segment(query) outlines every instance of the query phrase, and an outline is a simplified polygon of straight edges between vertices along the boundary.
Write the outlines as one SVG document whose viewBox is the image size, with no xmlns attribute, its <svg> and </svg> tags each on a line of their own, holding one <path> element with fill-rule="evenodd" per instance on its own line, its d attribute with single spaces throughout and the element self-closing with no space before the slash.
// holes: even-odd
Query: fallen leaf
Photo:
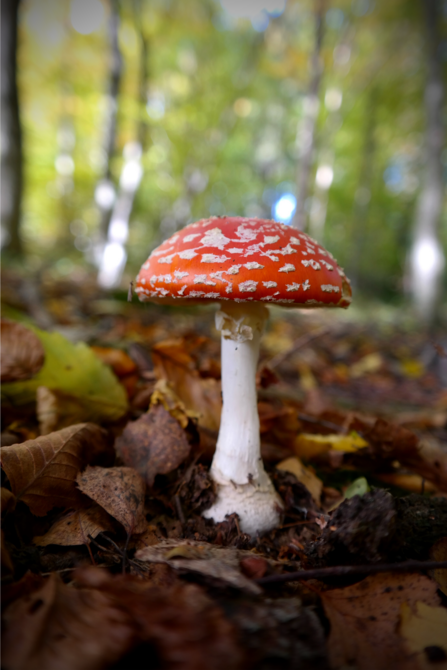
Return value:
<svg viewBox="0 0 447 670">
<path fill-rule="evenodd" d="M 156 474 L 168 474 L 177 468 L 185 459 L 189 455 L 190 447 L 184 431 L 178 423 L 162 405 L 157 405 L 150 408 L 149 412 L 143 415 L 135 421 L 128 423 L 122 434 L 116 441 L 116 450 L 126 464 L 134 468 L 145 480 L 148 485 L 152 487 Z"/>
<path fill-rule="evenodd" d="M 111 347 L 92 346 L 91 349 L 98 358 L 105 364 L 110 366 L 118 377 L 122 377 L 134 373 L 137 369 L 137 365 L 133 360 L 124 350 Z"/>
<path fill-rule="evenodd" d="M 365 374 L 377 372 L 383 365 L 384 362 L 382 356 L 376 352 L 368 354 L 352 365 L 349 370 L 351 377 L 355 378 L 363 376 Z"/>
<path fill-rule="evenodd" d="M 93 506 L 70 511 L 52 525 L 50 529 L 45 535 L 35 537 L 32 543 L 38 546 L 47 546 L 52 544 L 64 546 L 73 546 L 85 544 L 90 544 L 89 536 L 95 537 L 102 532 L 115 530 L 111 517 L 103 508 L 98 505 Z"/>
<path fill-rule="evenodd" d="M 76 507 L 80 501 L 80 494 L 75 484 L 77 473 L 88 463 L 95 463 L 108 449 L 107 434 L 97 425 L 88 423 L 75 425 L 41 437 L 8 447 L 3 447 L 0 453 L 1 465 L 9 480 L 12 491 L 18 500 L 23 501 L 36 516 L 43 516 L 54 507 Z"/>
<path fill-rule="evenodd" d="M 447 561 L 447 536 L 439 540 L 431 547 L 430 554 L 430 559 L 438 561 Z M 433 577 L 436 581 L 440 590 L 447 596 L 447 569 L 439 569 L 433 571 Z"/>
<path fill-rule="evenodd" d="M 137 638 L 135 625 L 129 615 L 107 595 L 96 589 L 73 588 L 64 584 L 57 573 L 53 573 L 38 590 L 13 602 L 3 613 L 3 623 L 2 666 L 8 670 L 101 670 L 119 659 L 133 644 Z"/>
<path fill-rule="evenodd" d="M 196 412 L 199 416 L 199 426 L 215 431 L 219 429 L 222 404 L 220 382 L 212 378 L 201 378 L 195 360 L 187 350 L 187 346 L 184 340 L 178 339 L 171 339 L 155 344 L 152 349 L 152 355 L 155 371 L 158 379 L 164 378 L 172 384 L 175 392 L 185 405 L 187 409 Z"/>
<path fill-rule="evenodd" d="M 134 469 L 129 467 L 115 467 L 111 468 L 93 467 L 87 467 L 85 471 L 78 475 L 77 480 L 79 489 L 97 503 L 113 517 L 123 525 L 128 535 L 143 532 L 147 526 L 144 513 L 145 485 L 144 481 Z"/>
<path fill-rule="evenodd" d="M 33 377 L 24 381 L 14 381 L 2 385 L 2 401 L 7 405 L 18 406 L 34 402 L 36 398 L 37 389 L 42 386 L 56 392 L 76 398 L 85 411 L 84 419 L 99 422 L 104 420 L 115 421 L 126 413 L 128 408 L 126 392 L 108 366 L 104 365 L 87 345 L 83 343 L 73 344 L 57 332 L 47 332 L 30 325 L 26 328 L 38 339 L 45 352 L 44 364 Z"/>
<path fill-rule="evenodd" d="M 39 427 L 41 435 L 45 435 L 80 422 L 89 421 L 94 421 L 97 416 L 96 408 L 92 407 L 92 413 L 85 405 L 83 399 L 54 390 L 53 391 L 46 387 L 40 385 L 36 392 L 36 412 L 39 423 Z"/>
<path fill-rule="evenodd" d="M 112 576 L 93 567 L 76 572 L 76 583 L 95 586 L 99 591 L 110 599 L 111 605 L 115 605 L 126 612 L 135 623 L 140 641 L 149 643 L 142 647 L 142 654 L 136 662 L 134 652 L 129 660 L 123 658 L 119 667 L 132 668 L 166 668 L 166 670 L 240 670 L 248 665 L 242 663 L 244 649 L 240 644 L 237 633 L 220 608 L 197 585 L 180 583 L 176 581 L 161 588 L 128 575 Z"/>
<path fill-rule="evenodd" d="M 240 559 L 248 556 L 253 557 L 252 553 L 247 551 L 243 552 L 232 547 L 221 547 L 212 545 L 205 542 L 197 542 L 190 540 L 173 540 L 167 539 L 157 544 L 140 549 L 135 556 L 138 560 L 157 563 L 165 563 L 177 570 L 201 574 L 253 594 L 258 594 L 262 592 L 261 588 L 242 573 L 240 563 Z"/>
<path fill-rule="evenodd" d="M 357 495 L 362 496 L 366 493 L 370 491 L 370 488 L 367 481 L 366 477 L 359 477 L 352 482 L 345 490 L 343 495 L 332 504 L 326 507 L 326 512 L 332 512 L 336 510 L 344 501 L 352 498 Z"/>
<path fill-rule="evenodd" d="M 276 467 L 279 470 L 290 472 L 308 489 L 311 494 L 314 501 L 319 505 L 321 504 L 321 495 L 323 487 L 323 483 L 315 474 L 312 469 L 305 466 L 298 457 L 290 457 L 280 462 Z"/>
<path fill-rule="evenodd" d="M 344 588 L 324 591 L 320 592 L 326 615 L 330 621 L 331 627 L 328 644 L 331 667 L 335 669 L 353 666 L 360 670 L 422 670 L 419 662 L 407 649 L 402 638 L 397 634 L 402 605 L 407 604 L 413 611 L 418 601 L 433 607 L 438 607 L 440 603 L 435 582 L 420 574 L 404 574 L 384 573 L 368 577 L 360 582 Z"/>
<path fill-rule="evenodd" d="M 414 471 L 423 478 L 432 482 L 440 491 L 447 491 L 447 452 L 435 439 L 428 439 L 420 440 L 416 434 L 401 426 L 393 424 L 382 419 L 377 419 L 372 426 L 355 416 L 353 427 L 361 431 L 370 446 L 375 459 L 383 459 L 389 461 L 397 460 L 402 465 Z"/>
<path fill-rule="evenodd" d="M 355 432 L 348 435 L 333 434 L 325 435 L 300 433 L 295 440 L 294 450 L 298 457 L 309 460 L 318 455 L 333 450 L 344 452 L 355 452 L 368 446 L 368 442 Z"/>
<path fill-rule="evenodd" d="M 1 321 L 1 340 L 2 344 L 0 354 L 1 380 L 2 384 L 9 382 L 28 380 L 32 377 L 40 370 L 44 363 L 45 355 L 44 349 L 39 339 L 30 329 L 19 323 L 3 319 Z"/>
<path fill-rule="evenodd" d="M 174 391 L 171 384 L 165 379 L 160 379 L 152 386 L 152 390 L 150 398 L 150 406 L 162 405 L 180 425 L 184 429 L 187 427 L 190 420 L 198 422 L 199 415 L 191 410 L 188 410 Z"/>
<path fill-rule="evenodd" d="M 419 475 L 406 473 L 394 472 L 388 473 L 378 473 L 375 475 L 379 480 L 391 485 L 399 487 L 405 490 L 417 493 L 421 493 L 423 491 L 426 493 L 432 493 L 437 491 L 436 486 L 431 482 L 427 481 Z"/>
<path fill-rule="evenodd" d="M 406 601 L 401 606 L 401 618 L 399 632 L 404 639 L 406 648 L 410 654 L 416 654 L 421 667 L 428 670 L 434 666 L 424 651 L 428 648 L 438 648 L 439 661 L 445 659 L 443 663 L 437 662 L 435 667 L 440 670 L 447 670 L 447 610 L 443 607 L 434 607 L 419 601 L 415 604 L 414 612 Z"/>
<path fill-rule="evenodd" d="M 361 496 L 370 491 L 370 487 L 369 487 L 367 479 L 364 477 L 360 477 L 351 482 L 344 492 L 344 498 L 349 499 L 357 495 Z"/>
</svg>

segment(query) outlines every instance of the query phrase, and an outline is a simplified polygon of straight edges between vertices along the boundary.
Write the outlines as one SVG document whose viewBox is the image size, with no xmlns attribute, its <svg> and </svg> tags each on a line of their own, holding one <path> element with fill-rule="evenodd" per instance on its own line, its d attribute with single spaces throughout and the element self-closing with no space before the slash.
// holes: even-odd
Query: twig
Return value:
<svg viewBox="0 0 447 670">
<path fill-rule="evenodd" d="M 420 561 L 412 560 L 404 562 L 391 564 L 381 564 L 354 566 L 339 566 L 309 570 L 304 570 L 287 573 L 271 575 L 255 580 L 257 584 L 262 585 L 292 581 L 316 579 L 322 579 L 339 576 L 362 575 L 367 575 L 388 572 L 407 572 L 423 570 L 440 569 L 447 568 L 447 561 Z"/>
<path fill-rule="evenodd" d="M 103 539 L 104 539 L 111 543 L 122 559 L 123 563 L 123 575 L 125 572 L 125 562 L 127 562 L 129 566 L 133 567 L 140 575 L 144 575 L 144 572 L 140 568 L 137 562 L 131 559 L 127 555 L 127 549 L 130 538 L 130 535 L 128 534 L 124 550 L 121 549 L 113 540 L 102 533 L 99 533 L 98 536 L 101 535 Z M 92 541 L 99 547 L 103 550 L 114 555 L 112 551 L 107 549 L 103 547 L 89 536 Z"/>
<path fill-rule="evenodd" d="M 179 495 L 174 495 L 174 501 L 177 514 L 178 517 L 181 524 L 184 525 L 185 523 L 185 518 Z"/>
</svg>

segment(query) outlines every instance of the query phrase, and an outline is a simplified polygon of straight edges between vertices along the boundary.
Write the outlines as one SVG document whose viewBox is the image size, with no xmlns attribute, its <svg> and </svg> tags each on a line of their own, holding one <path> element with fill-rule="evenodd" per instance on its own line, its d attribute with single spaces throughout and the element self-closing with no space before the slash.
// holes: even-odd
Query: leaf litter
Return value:
<svg viewBox="0 0 447 670">
<path fill-rule="evenodd" d="M 8 395 L 3 411 L 2 466 L 3 665 L 6 669 L 71 668 L 254 668 L 293 667 L 338 670 L 344 668 L 414 670 L 446 665 L 445 571 L 372 574 L 373 568 L 410 560 L 446 560 L 447 516 L 447 381 L 434 366 L 442 355 L 432 346 L 431 367 L 424 366 L 418 353 L 424 340 L 396 328 L 394 337 L 354 325 L 333 327 L 324 317 L 288 317 L 271 323 L 258 376 L 262 455 L 286 507 L 282 525 L 262 538 L 241 534 L 236 514 L 216 525 L 199 514 L 213 503 L 214 493 L 208 470 L 217 436 L 221 411 L 219 342 L 209 330 L 209 315 L 175 321 L 159 308 L 145 312 L 127 304 L 128 321 L 115 317 L 92 338 L 92 348 L 78 347 L 31 327 L 12 324 L 8 342 L 29 340 L 27 352 L 8 343 L 1 363 Z M 339 566 L 371 568 L 371 576 L 338 574 L 297 582 L 294 572 L 319 568 L 336 571 Z M 56 359 L 71 366 L 76 357 L 77 370 L 55 370 Z M 409 496 L 401 484 L 420 488 Z"/>
</svg>

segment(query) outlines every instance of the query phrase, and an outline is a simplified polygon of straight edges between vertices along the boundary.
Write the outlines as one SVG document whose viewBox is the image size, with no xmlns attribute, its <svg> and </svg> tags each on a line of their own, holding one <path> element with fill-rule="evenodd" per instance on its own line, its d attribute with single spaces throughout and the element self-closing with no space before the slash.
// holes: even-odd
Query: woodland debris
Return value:
<svg viewBox="0 0 447 670">
<path fill-rule="evenodd" d="M 394 669 L 399 670 L 423 670 L 424 667 L 408 648 L 405 639 L 397 632 L 402 621 L 403 606 L 415 612 L 421 603 L 430 607 L 439 607 L 441 601 L 436 593 L 436 584 L 426 576 L 415 574 L 398 575 L 390 573 L 385 573 L 368 577 L 359 583 L 339 589 L 324 590 L 320 592 L 326 615 L 330 621 L 331 627 L 328 643 L 331 667 L 340 668 L 347 665 L 353 665 L 360 670 Z"/>
<path fill-rule="evenodd" d="M 125 467 L 102 468 L 98 467 L 87 467 L 87 469 L 77 477 L 77 482 L 81 491 L 97 503 L 113 517 L 123 525 L 129 536 L 135 533 L 142 533 L 146 527 L 144 511 L 145 482 L 133 468 Z"/>
<path fill-rule="evenodd" d="M 87 423 L 74 425 L 41 437 L 1 449 L 1 465 L 7 476 L 12 490 L 17 499 L 23 501 L 36 516 L 43 516 L 54 507 L 70 507 L 79 505 L 81 500 L 80 493 L 75 484 L 77 474 L 86 464 L 100 461 L 110 451 L 106 432 L 95 424 Z"/>
<path fill-rule="evenodd" d="M 135 421 L 128 423 L 121 436 L 117 438 L 115 445 L 118 453 L 126 465 L 133 467 L 144 479 L 148 486 L 152 486 L 157 474 L 168 474 L 177 468 L 189 455 L 190 449 L 185 433 L 178 423 L 162 405 L 157 405 L 150 408 L 148 412 Z"/>
</svg>

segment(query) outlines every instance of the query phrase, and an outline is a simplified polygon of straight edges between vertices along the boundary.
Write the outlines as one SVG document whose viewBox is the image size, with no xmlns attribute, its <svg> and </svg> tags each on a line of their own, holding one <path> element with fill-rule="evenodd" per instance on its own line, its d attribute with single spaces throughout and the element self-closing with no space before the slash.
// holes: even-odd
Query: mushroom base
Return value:
<svg viewBox="0 0 447 670">
<path fill-rule="evenodd" d="M 217 484 L 217 499 L 213 506 L 203 513 L 203 517 L 212 519 L 217 523 L 225 520 L 227 515 L 237 512 L 240 522 L 240 528 L 242 532 L 252 535 L 265 533 L 279 525 L 283 503 L 268 478 L 262 488 L 251 483 L 239 485 L 229 484 Z"/>
</svg>

